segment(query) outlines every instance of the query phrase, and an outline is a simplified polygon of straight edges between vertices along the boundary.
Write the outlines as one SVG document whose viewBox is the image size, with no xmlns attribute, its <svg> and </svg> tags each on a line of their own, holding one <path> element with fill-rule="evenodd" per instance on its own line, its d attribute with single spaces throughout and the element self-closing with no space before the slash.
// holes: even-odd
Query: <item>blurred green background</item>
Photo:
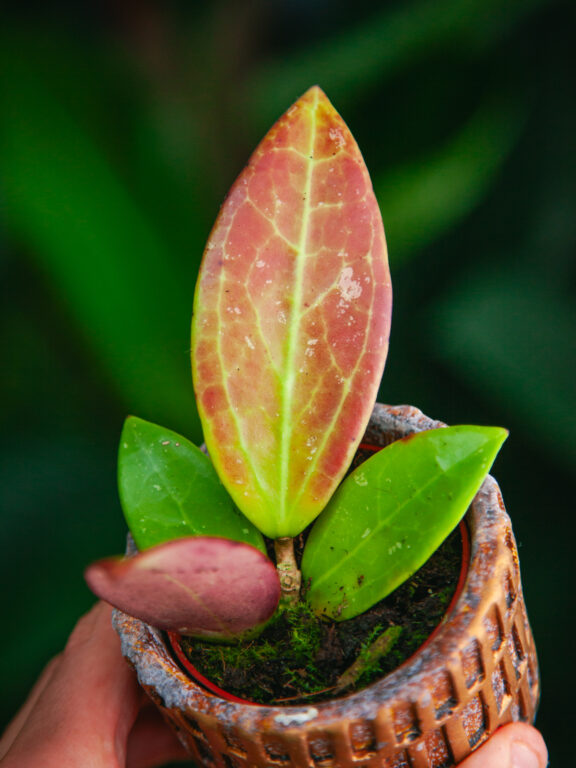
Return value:
<svg viewBox="0 0 576 768">
<path fill-rule="evenodd" d="M 574 512 L 571 481 L 576 457 L 576 389 L 574 385 L 576 253 L 576 128 L 574 4 L 552 0 L 394 0 L 269 0 L 265 2 L 8 2 L 0 30 L 0 291 L 2 370 L 0 390 L 2 429 L 0 459 L 2 624 L 0 722 L 7 722 L 47 659 L 60 649 L 77 617 L 93 602 L 81 575 L 90 560 L 123 550 L 124 529 L 115 487 L 116 444 L 125 414 L 130 412 L 199 439 L 189 374 L 188 331 L 195 277 L 204 242 L 226 191 L 269 125 L 311 84 L 320 84 L 349 124 L 364 153 L 383 210 L 396 295 L 391 347 L 380 400 L 413 404 L 448 423 L 492 423 L 509 427 L 512 434 L 495 466 L 520 545 L 525 592 L 541 659 L 543 696 L 538 723 L 548 741 L 553 765 L 572 763 L 571 718 L 557 710 L 573 707 L 574 670 L 572 665 Z"/>
</svg>

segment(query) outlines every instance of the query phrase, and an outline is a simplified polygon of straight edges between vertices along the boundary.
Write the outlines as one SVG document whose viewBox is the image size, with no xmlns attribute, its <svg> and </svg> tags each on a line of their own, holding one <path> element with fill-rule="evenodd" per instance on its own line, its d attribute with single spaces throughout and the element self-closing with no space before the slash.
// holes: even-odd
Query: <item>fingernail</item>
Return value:
<svg viewBox="0 0 576 768">
<path fill-rule="evenodd" d="M 539 757 L 526 743 L 519 741 L 513 741 L 511 748 L 511 764 L 512 768 L 540 768 L 540 761 Z"/>
</svg>

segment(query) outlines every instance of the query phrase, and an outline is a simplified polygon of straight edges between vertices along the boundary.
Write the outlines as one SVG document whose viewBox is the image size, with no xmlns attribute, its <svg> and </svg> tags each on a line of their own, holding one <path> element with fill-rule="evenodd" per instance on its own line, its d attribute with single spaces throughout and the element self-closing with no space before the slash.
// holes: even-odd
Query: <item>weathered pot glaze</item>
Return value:
<svg viewBox="0 0 576 768">
<path fill-rule="evenodd" d="M 178 666 L 167 651 L 161 633 L 141 622 L 116 611 L 114 622 L 122 640 L 123 653 L 136 670 L 141 684 L 159 707 L 195 760 L 201 765 L 234 768 L 260 766 L 270 768 L 348 768 L 359 765 L 374 768 L 451 768 L 487 739 L 499 725 L 512 721 L 533 721 L 539 697 L 537 658 L 522 593 L 517 550 L 511 526 L 497 483 L 488 476 L 466 516 L 471 538 L 471 561 L 462 594 L 432 639 L 402 666 L 367 689 L 332 701 L 306 706 L 260 706 L 226 701 L 200 688 Z M 381 446 L 413 432 L 444 426 L 410 406 L 376 406 L 365 440 Z"/>
</svg>

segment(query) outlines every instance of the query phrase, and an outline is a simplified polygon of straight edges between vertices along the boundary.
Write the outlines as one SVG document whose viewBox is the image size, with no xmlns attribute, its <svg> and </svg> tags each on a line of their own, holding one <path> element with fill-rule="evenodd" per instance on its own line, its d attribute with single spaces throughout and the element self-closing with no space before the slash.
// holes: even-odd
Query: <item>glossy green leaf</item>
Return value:
<svg viewBox="0 0 576 768">
<path fill-rule="evenodd" d="M 265 552 L 265 548 L 261 535 L 236 507 L 220 481 L 208 457 L 198 448 L 186 439 L 170 430 L 135 417 L 130 417 L 126 420 L 121 439 L 119 453 L 119 487 L 122 506 L 127 523 L 139 549 L 146 549 L 169 540 L 186 536 L 216 536 L 248 543 Z"/>
<path fill-rule="evenodd" d="M 284 114 L 263 140 L 231 190 L 214 227 L 204 255 L 195 296 L 192 342 L 192 365 L 198 407 L 209 452 L 224 483 L 240 509 L 269 537 L 295 536 L 320 513 L 347 470 L 372 411 L 387 354 L 391 307 L 391 287 L 382 221 L 366 166 L 350 131 L 322 91 L 313 86 Z"/>
<path fill-rule="evenodd" d="M 304 582 L 311 583 L 307 598 L 315 610 L 340 620 L 352 618 L 385 597 L 423 565 L 462 518 L 490 468 L 499 449 L 508 434 L 506 430 L 494 427 L 456 426 L 422 432 L 394 442 L 357 468 L 342 484 L 312 530 L 305 549 L 302 565 Z"/>
</svg>

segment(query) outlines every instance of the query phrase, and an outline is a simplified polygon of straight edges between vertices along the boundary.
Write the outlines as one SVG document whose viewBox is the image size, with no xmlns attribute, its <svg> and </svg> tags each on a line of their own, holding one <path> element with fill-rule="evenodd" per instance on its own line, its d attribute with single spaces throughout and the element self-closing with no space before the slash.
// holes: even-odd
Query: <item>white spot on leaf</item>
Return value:
<svg viewBox="0 0 576 768">
<path fill-rule="evenodd" d="M 352 267 L 345 267 L 341 273 L 338 282 L 338 287 L 342 300 L 349 301 L 359 298 L 362 293 L 362 288 L 359 281 L 353 278 L 353 271 Z"/>
<path fill-rule="evenodd" d="M 338 128 L 331 128 L 329 131 L 329 136 L 332 141 L 334 141 L 338 148 L 345 146 L 346 142 L 343 132 Z"/>
</svg>

